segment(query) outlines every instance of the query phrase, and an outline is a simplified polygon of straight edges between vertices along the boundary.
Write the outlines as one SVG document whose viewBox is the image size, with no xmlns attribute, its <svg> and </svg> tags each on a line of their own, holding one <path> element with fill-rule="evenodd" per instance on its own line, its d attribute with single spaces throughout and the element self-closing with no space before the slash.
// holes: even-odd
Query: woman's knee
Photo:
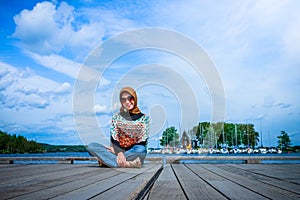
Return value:
<svg viewBox="0 0 300 200">
<path fill-rule="evenodd" d="M 88 152 L 89 151 L 94 150 L 106 149 L 105 148 L 102 144 L 96 143 L 92 142 L 94 143 L 90 143 L 87 147 Z"/>
<path fill-rule="evenodd" d="M 140 153 L 146 153 L 147 151 L 145 146 L 141 145 L 134 145 L 134 147 L 132 149 L 133 152 Z"/>
</svg>

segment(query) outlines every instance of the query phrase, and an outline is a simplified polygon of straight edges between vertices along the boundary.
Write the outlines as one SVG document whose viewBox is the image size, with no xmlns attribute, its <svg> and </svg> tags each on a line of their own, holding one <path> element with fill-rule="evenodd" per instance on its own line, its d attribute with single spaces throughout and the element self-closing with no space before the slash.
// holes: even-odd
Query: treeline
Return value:
<svg viewBox="0 0 300 200">
<path fill-rule="evenodd" d="M 160 145 L 163 146 L 190 148 L 196 149 L 200 147 L 211 148 L 248 148 L 246 147 L 254 148 L 259 146 L 263 147 L 262 141 L 260 141 L 259 134 L 255 129 L 254 124 L 248 123 L 244 124 L 240 123 L 220 123 L 200 122 L 190 130 L 188 132 L 184 131 L 181 133 L 183 134 L 179 133 L 175 127 L 169 127 L 164 131 L 160 140 Z M 291 147 L 292 143 L 287 132 L 281 130 L 281 134 L 277 136 L 278 140 L 278 144 L 277 147 L 286 152 L 300 151 L 300 146 Z"/>
<path fill-rule="evenodd" d="M 34 141 L 30 140 L 28 140 L 24 137 L 19 135 L 11 135 L 5 132 L 1 131 L 0 132 L 0 154 L 24 153 L 37 153 L 58 152 L 86 152 L 86 150 L 85 146 L 81 145 L 53 145 L 38 143 Z"/>
<path fill-rule="evenodd" d="M 248 147 L 253 149 L 258 148 L 263 146 L 259 144 L 259 133 L 255 131 L 253 124 L 235 124 L 231 123 L 217 124 L 212 124 L 211 126 L 209 122 L 201 122 L 191 130 L 187 131 L 189 132 L 183 131 L 181 137 L 177 130 L 174 126 L 168 127 L 163 131 L 162 136 L 160 140 L 160 145 L 169 148 L 173 147 L 178 148 L 189 149 L 208 148 L 213 148 L 217 149 L 226 148 L 227 150 L 231 150 L 237 148 L 246 148 Z M 284 131 L 281 131 L 281 135 L 277 136 L 278 140 L 278 144 L 277 148 L 286 153 L 300 153 L 300 145 L 291 146 L 291 141 L 288 134 Z M 275 146 L 264 147 L 266 150 L 273 149 Z M 157 148 L 149 148 L 150 152 L 151 151 Z"/>
<path fill-rule="evenodd" d="M 44 149 L 42 145 L 36 142 L 31 140 L 29 142 L 25 137 L 18 135 L 10 135 L 4 132 L 0 131 L 0 153 L 39 153 L 44 152 Z"/>
<path fill-rule="evenodd" d="M 45 150 L 45 152 L 85 152 L 88 150 L 86 150 L 85 146 L 81 145 L 56 145 L 42 144 L 42 145 Z"/>
<path fill-rule="evenodd" d="M 220 147 L 225 145 L 233 147 L 234 146 L 240 146 L 240 145 L 248 147 L 255 147 L 259 142 L 259 133 L 255 129 L 254 124 L 247 123 L 247 124 L 222 123 L 209 124 L 209 122 L 202 122 L 193 127 L 192 131 L 195 135 L 197 141 L 204 146 L 209 147 Z"/>
<path fill-rule="evenodd" d="M 232 147 L 244 146 L 245 147 L 254 147 L 258 145 L 259 141 L 259 133 L 255 129 L 253 124 L 244 124 L 222 123 L 200 122 L 190 130 L 188 132 L 184 131 L 180 137 L 180 134 L 175 127 L 169 127 L 164 131 L 160 140 L 160 145 L 165 146 L 172 146 L 176 147 L 181 145 L 184 149 L 187 145 L 195 149 L 202 147 L 211 148 Z"/>
</svg>

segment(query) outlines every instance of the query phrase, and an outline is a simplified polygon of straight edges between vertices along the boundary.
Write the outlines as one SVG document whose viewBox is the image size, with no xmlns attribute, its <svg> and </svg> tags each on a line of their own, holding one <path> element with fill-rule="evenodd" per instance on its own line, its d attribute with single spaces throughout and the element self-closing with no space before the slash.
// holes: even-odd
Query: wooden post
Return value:
<svg viewBox="0 0 300 200">
<path fill-rule="evenodd" d="M 246 164 L 260 164 L 261 162 L 260 161 L 262 160 L 256 159 L 247 159 L 246 162 Z"/>
</svg>

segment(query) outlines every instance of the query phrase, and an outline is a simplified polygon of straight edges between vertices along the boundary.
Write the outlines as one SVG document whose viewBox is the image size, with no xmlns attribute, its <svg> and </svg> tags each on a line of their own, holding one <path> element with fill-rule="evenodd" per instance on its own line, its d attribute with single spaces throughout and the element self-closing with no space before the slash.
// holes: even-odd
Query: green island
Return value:
<svg viewBox="0 0 300 200">
<path fill-rule="evenodd" d="M 1 131 L 0 132 L 0 154 L 4 154 L 25 153 L 39 153 L 60 152 L 86 152 L 86 149 L 84 145 L 53 145 L 41 143 L 38 143 L 32 140 L 27 140 L 24 136 L 18 135 L 11 135 L 5 132 Z"/>
</svg>

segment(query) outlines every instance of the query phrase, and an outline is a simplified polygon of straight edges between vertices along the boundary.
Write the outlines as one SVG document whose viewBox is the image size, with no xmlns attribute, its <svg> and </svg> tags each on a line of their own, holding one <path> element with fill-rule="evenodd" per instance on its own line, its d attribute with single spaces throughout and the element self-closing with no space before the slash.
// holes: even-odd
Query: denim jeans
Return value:
<svg viewBox="0 0 300 200">
<path fill-rule="evenodd" d="M 108 165 L 110 167 L 119 167 L 119 166 L 116 161 L 117 156 L 114 154 L 108 151 L 103 145 L 96 143 L 92 143 L 88 145 L 87 149 L 90 154 L 98 158 L 104 162 L 104 164 Z M 141 164 L 143 164 L 146 156 L 146 151 L 147 153 L 146 147 L 142 145 L 134 145 L 131 149 L 125 152 L 124 153 L 125 156 L 127 161 L 132 161 L 139 157 L 141 161 Z"/>
</svg>

